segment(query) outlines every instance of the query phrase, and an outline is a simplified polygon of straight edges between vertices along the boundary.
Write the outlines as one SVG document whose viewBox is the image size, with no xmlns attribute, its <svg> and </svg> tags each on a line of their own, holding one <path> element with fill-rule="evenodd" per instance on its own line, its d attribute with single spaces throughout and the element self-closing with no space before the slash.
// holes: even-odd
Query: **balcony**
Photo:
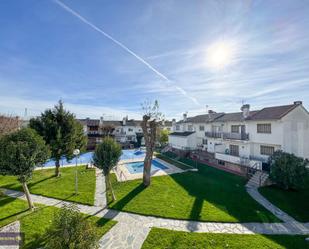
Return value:
<svg viewBox="0 0 309 249">
<path fill-rule="evenodd" d="M 92 130 L 93 131 L 88 131 L 87 133 L 88 137 L 100 137 L 101 136 L 101 132 Z"/>
<path fill-rule="evenodd" d="M 223 133 L 223 139 L 241 140 L 249 140 L 249 134 L 247 133 Z"/>
<path fill-rule="evenodd" d="M 218 160 L 224 161 L 235 164 L 244 166 L 253 168 L 262 169 L 262 162 L 260 161 L 255 160 L 251 160 L 248 158 L 236 156 L 228 154 L 219 153 L 215 153 L 215 158 Z"/>
<path fill-rule="evenodd" d="M 205 132 L 205 136 L 207 137 L 214 138 L 222 138 L 222 134 L 224 133 L 220 132 Z"/>
<path fill-rule="evenodd" d="M 205 135 L 206 137 L 215 138 L 229 139 L 234 140 L 249 140 L 249 134 L 247 133 L 238 133 L 220 132 L 205 132 Z"/>
</svg>

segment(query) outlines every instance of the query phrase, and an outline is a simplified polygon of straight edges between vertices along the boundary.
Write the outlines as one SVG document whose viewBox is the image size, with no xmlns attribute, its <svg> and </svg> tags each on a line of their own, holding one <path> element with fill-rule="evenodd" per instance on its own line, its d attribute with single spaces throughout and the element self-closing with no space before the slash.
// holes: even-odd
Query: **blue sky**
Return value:
<svg viewBox="0 0 309 249">
<path fill-rule="evenodd" d="M 51 0 L 1 0 L 0 5 L 0 113 L 23 115 L 24 108 L 28 108 L 28 115 L 37 115 L 46 108 L 51 107 L 61 98 L 69 109 L 79 117 L 91 117 L 120 118 L 124 115 L 137 118 L 141 113 L 140 103 L 147 99 L 158 99 L 163 113 L 169 118 L 179 118 L 183 112 L 187 111 L 189 116 L 206 112 L 206 108 L 218 111 L 239 111 L 242 101 L 251 104 L 252 109 L 258 109 L 264 106 L 288 104 L 296 100 L 303 100 L 304 106 L 309 109 L 309 1 L 303 0 L 257 1 L 229 1 L 141 0 L 124 1 L 82 0 L 63 0 L 59 2 Z M 210 48 L 221 42 L 228 44 L 231 54 L 228 65 L 221 68 L 214 68 L 209 64 Z"/>
</svg>

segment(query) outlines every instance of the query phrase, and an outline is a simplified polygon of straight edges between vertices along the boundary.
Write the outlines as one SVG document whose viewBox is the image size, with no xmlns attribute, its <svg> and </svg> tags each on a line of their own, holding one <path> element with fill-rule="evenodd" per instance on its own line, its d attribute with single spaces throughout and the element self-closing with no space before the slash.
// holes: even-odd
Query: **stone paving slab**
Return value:
<svg viewBox="0 0 309 249">
<path fill-rule="evenodd" d="M 272 213 L 278 218 L 283 221 L 285 222 L 289 222 L 296 223 L 298 222 L 293 218 L 277 207 L 270 202 L 264 197 L 259 193 L 257 187 L 247 187 L 246 189 L 250 196 Z"/>
<path fill-rule="evenodd" d="M 100 248 L 109 249 L 136 249 L 141 248 L 143 243 L 147 237 L 149 232 L 151 228 L 145 226 L 139 222 L 127 223 L 121 223 L 119 222 L 107 233 L 101 238 L 99 242 Z"/>
<path fill-rule="evenodd" d="M 147 216 L 124 212 L 98 207 L 79 204 L 76 206 L 79 208 L 80 212 L 110 219 L 114 219 L 125 226 L 130 226 L 133 224 L 137 227 L 144 227 L 148 228 L 155 227 L 164 228 L 174 230 L 192 232 L 230 233 L 239 234 L 251 234 L 255 233 L 264 234 L 309 234 L 309 223 L 292 222 L 280 223 L 233 223 L 211 222 L 203 222 L 183 220 L 170 219 Z M 70 202 L 63 201 L 51 198 L 31 194 L 34 202 L 52 206 L 61 207 L 65 204 L 69 204 Z M 4 194 L 16 198 L 25 199 L 24 193 L 12 190 L 7 190 L 3 189 Z"/>
<path fill-rule="evenodd" d="M 106 189 L 105 178 L 101 169 L 96 168 L 96 181 L 95 198 L 95 203 L 94 205 L 98 207 L 105 207 L 107 206 L 106 195 Z"/>
<path fill-rule="evenodd" d="M 20 231 L 20 223 L 19 221 L 15 221 L 15 222 L 9 224 L 1 228 L 0 229 L 0 233 L 19 233 Z M 4 245 L 0 245 L 0 249 L 19 249 L 19 245 L 9 245 L 11 246 Z"/>
<path fill-rule="evenodd" d="M 118 223 L 99 240 L 100 248 L 113 249 L 139 249 L 142 245 L 152 227 L 162 228 L 179 231 L 203 233 L 207 232 L 212 233 L 247 234 L 289 234 L 293 235 L 300 234 L 309 234 L 309 223 L 302 223 L 298 222 L 294 219 L 272 204 L 259 193 L 256 187 L 247 188 L 247 192 L 258 202 L 285 223 L 233 223 L 211 222 L 204 222 L 181 220 L 161 218 L 151 216 L 147 216 L 107 209 L 106 195 L 105 193 L 106 189 L 104 176 L 100 170 L 96 168 L 96 179 L 95 206 L 90 206 L 79 204 L 76 205 L 82 213 L 116 220 Z M 64 201 L 52 198 L 32 194 L 33 202 L 51 206 L 61 207 L 66 204 L 71 204 L 71 202 Z M 2 189 L 5 194 L 14 198 L 26 199 L 22 192 L 12 190 Z"/>
</svg>

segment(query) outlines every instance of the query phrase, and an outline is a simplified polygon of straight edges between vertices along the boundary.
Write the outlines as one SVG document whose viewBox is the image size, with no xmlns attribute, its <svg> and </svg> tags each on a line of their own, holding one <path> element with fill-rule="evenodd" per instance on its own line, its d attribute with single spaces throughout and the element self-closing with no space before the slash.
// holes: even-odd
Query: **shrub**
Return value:
<svg viewBox="0 0 309 249">
<path fill-rule="evenodd" d="M 0 142 L 0 175 L 7 175 L 16 176 L 21 184 L 25 193 L 28 203 L 30 211 L 34 209 L 34 207 L 28 187 L 27 182 L 30 178 L 35 167 L 45 162 L 49 157 L 49 150 L 44 141 L 42 137 L 38 135 L 35 131 L 29 128 L 23 128 L 19 130 L 1 137 Z"/>
<path fill-rule="evenodd" d="M 270 158 L 270 179 L 274 181 L 279 187 L 286 189 L 300 189 L 305 187 L 308 180 L 308 170 L 305 165 L 308 165 L 308 161 L 301 158 L 297 157 L 293 154 L 286 153 L 281 151 L 276 151 Z"/>
<path fill-rule="evenodd" d="M 71 204 L 72 205 L 65 205 L 60 211 L 56 213 L 53 221 L 51 227 L 47 230 L 46 237 L 47 242 L 45 248 L 48 249 L 61 249 L 65 248 L 70 249 L 89 249 L 98 248 L 97 234 L 94 225 L 87 221 L 83 215 L 79 211 L 76 206 Z"/>
<path fill-rule="evenodd" d="M 96 147 L 93 157 L 93 160 L 95 164 L 98 168 L 102 169 L 107 183 L 108 187 L 112 194 L 113 201 L 117 200 L 116 199 L 112 186 L 109 175 L 111 170 L 116 166 L 120 158 L 122 151 L 120 145 L 111 138 L 104 138 L 102 142 Z"/>
</svg>

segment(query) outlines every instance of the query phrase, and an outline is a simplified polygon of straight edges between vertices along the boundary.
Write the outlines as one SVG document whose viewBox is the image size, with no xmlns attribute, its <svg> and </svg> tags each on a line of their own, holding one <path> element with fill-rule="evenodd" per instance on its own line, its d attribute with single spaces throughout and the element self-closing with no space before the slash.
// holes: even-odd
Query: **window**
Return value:
<svg viewBox="0 0 309 249">
<path fill-rule="evenodd" d="M 274 151 L 274 147 L 270 146 L 262 146 L 261 144 L 260 149 L 260 153 L 261 155 L 265 155 L 269 156 L 273 155 Z"/>
<path fill-rule="evenodd" d="M 239 125 L 232 125 L 231 128 L 231 133 L 239 133 Z"/>
<path fill-rule="evenodd" d="M 188 131 L 193 131 L 193 126 L 192 125 L 188 125 Z"/>
<path fill-rule="evenodd" d="M 200 131 L 204 131 L 205 129 L 206 128 L 202 125 L 200 125 L 199 128 Z"/>
<path fill-rule="evenodd" d="M 267 134 L 271 133 L 271 124 L 257 124 L 257 133 L 269 133 Z"/>
<path fill-rule="evenodd" d="M 230 150 L 230 155 L 237 156 L 239 156 L 239 146 L 237 145 L 231 145 L 229 146 Z"/>
<path fill-rule="evenodd" d="M 176 125 L 176 130 L 179 131 L 180 129 L 180 125 Z"/>
<path fill-rule="evenodd" d="M 130 132 L 133 132 L 133 129 L 132 128 L 128 128 L 129 133 Z"/>
<path fill-rule="evenodd" d="M 202 139 L 202 143 L 203 145 L 207 145 L 207 139 Z"/>
</svg>

